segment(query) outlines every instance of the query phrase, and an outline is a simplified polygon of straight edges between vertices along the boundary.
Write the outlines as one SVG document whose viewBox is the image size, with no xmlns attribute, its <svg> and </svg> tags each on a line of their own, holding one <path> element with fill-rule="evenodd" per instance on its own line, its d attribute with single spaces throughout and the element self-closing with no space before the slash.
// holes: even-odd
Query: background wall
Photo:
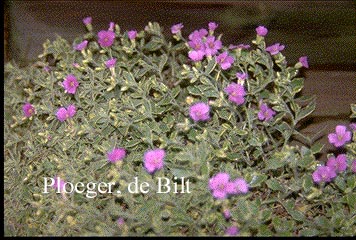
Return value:
<svg viewBox="0 0 356 240">
<path fill-rule="evenodd" d="M 95 31 L 108 28 L 109 21 L 117 22 L 123 30 L 135 29 L 140 30 L 144 28 L 149 21 L 158 21 L 168 37 L 170 26 L 181 21 L 184 25 L 183 34 L 187 35 L 196 28 L 207 27 L 208 21 L 216 21 L 219 25 L 217 32 L 223 33 L 222 41 L 224 45 L 244 43 L 248 45 L 255 36 L 255 28 L 259 25 L 264 25 L 270 30 L 266 41 L 271 44 L 279 41 L 287 46 L 283 52 L 291 64 L 295 63 L 302 54 L 309 57 L 310 69 L 303 72 L 306 77 L 304 95 L 317 95 L 317 109 L 312 115 L 304 131 L 312 136 L 325 127 L 319 135 L 323 144 L 327 142 L 327 133 L 333 131 L 337 123 L 349 123 L 350 103 L 356 103 L 356 10 L 354 1 L 266 1 L 252 2 L 242 1 L 221 3 L 207 2 L 163 2 L 143 1 L 139 2 L 117 1 L 55 1 L 5 1 L 5 39 L 4 44 L 5 52 L 4 56 L 5 62 L 12 59 L 23 65 L 35 60 L 42 51 L 42 43 L 47 39 L 54 40 L 57 34 L 71 41 L 77 36 L 86 32 L 82 19 L 88 16 L 92 16 Z M 326 154 L 331 147 L 327 143 L 324 153 Z"/>
</svg>

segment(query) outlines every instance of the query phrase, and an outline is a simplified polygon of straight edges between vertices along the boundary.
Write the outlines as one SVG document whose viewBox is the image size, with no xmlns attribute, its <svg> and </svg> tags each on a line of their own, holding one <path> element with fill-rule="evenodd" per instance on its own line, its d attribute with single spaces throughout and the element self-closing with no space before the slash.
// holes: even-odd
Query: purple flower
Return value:
<svg viewBox="0 0 356 240">
<path fill-rule="evenodd" d="M 336 147 L 340 147 L 344 145 L 347 142 L 351 140 L 351 133 L 350 131 L 346 131 L 346 126 L 341 125 L 337 125 L 335 129 L 336 129 L 336 133 L 331 133 L 328 135 L 328 139 L 330 143 L 334 145 Z"/>
<path fill-rule="evenodd" d="M 180 23 L 173 25 L 171 28 L 171 30 L 172 34 L 176 34 L 179 33 L 184 26 L 182 23 Z"/>
<path fill-rule="evenodd" d="M 64 121 L 70 116 L 66 114 L 68 113 L 67 112 L 66 108 L 62 107 L 60 108 L 59 108 L 56 114 L 57 117 L 59 121 L 63 122 Z"/>
<path fill-rule="evenodd" d="M 78 68 L 81 66 L 79 64 L 75 62 L 75 63 L 72 64 L 73 67 Z"/>
<path fill-rule="evenodd" d="M 212 192 L 213 197 L 214 197 L 217 199 L 225 199 L 228 195 L 230 193 L 234 192 L 234 184 L 229 181 L 230 176 L 229 175 L 229 174 L 222 172 L 221 172 L 210 178 L 209 183 L 209 187 Z"/>
<path fill-rule="evenodd" d="M 44 71 L 48 72 L 52 69 L 48 66 L 44 66 L 43 70 L 44 68 Z"/>
<path fill-rule="evenodd" d="M 232 182 L 234 187 L 233 191 L 232 191 L 229 193 L 236 194 L 245 194 L 249 191 L 249 187 L 247 182 L 242 178 L 238 178 Z"/>
<path fill-rule="evenodd" d="M 128 31 L 128 36 L 130 40 L 134 40 L 135 39 L 137 35 L 137 31 L 135 30 L 130 30 L 132 31 Z"/>
<path fill-rule="evenodd" d="M 227 220 L 231 218 L 231 212 L 227 209 L 223 211 L 224 218 Z"/>
<path fill-rule="evenodd" d="M 188 36 L 189 40 L 200 39 L 201 39 L 206 36 L 208 35 L 208 31 L 205 29 L 203 28 L 199 30 L 196 30 L 193 32 Z"/>
<path fill-rule="evenodd" d="M 76 107 L 73 105 L 69 105 L 67 108 L 67 113 L 69 118 L 72 118 L 76 113 Z"/>
<path fill-rule="evenodd" d="M 115 33 L 112 31 L 107 31 L 103 30 L 98 33 L 98 43 L 99 43 L 101 47 L 109 47 L 113 44 L 115 37 Z"/>
<path fill-rule="evenodd" d="M 194 104 L 190 107 L 189 114 L 190 116 L 195 122 L 200 121 L 206 121 L 210 119 L 210 115 L 209 117 L 210 112 L 210 108 L 208 104 L 201 102 L 199 102 Z"/>
<path fill-rule="evenodd" d="M 225 230 L 225 234 L 230 236 L 234 236 L 239 234 L 239 230 L 236 226 L 232 226 L 230 227 Z"/>
<path fill-rule="evenodd" d="M 24 104 L 22 108 L 25 116 L 27 117 L 31 117 L 35 112 L 35 108 L 31 104 L 27 102 L 27 103 Z"/>
<path fill-rule="evenodd" d="M 267 28 L 263 26 L 260 26 L 256 28 L 256 31 L 257 35 L 262 36 L 263 36 L 263 37 L 267 35 L 268 31 L 268 30 Z"/>
<path fill-rule="evenodd" d="M 86 25 L 88 25 L 92 23 L 92 17 L 88 16 L 90 17 L 87 17 L 83 19 L 83 23 Z"/>
<path fill-rule="evenodd" d="M 229 69 L 234 61 L 234 58 L 228 55 L 228 52 L 224 51 L 226 52 L 221 53 L 220 55 L 216 56 L 216 60 L 217 62 L 223 70 Z"/>
<path fill-rule="evenodd" d="M 313 172 L 312 177 L 314 182 L 317 183 L 324 182 L 328 182 L 332 181 L 332 179 L 336 177 L 336 175 L 335 171 L 331 168 L 327 166 L 320 166 Z"/>
<path fill-rule="evenodd" d="M 75 76 L 71 74 L 69 75 L 65 78 L 65 79 L 62 84 L 64 88 L 66 93 L 75 94 L 76 90 L 79 85 L 79 84 Z"/>
<path fill-rule="evenodd" d="M 107 30 L 111 31 L 114 31 L 115 23 L 114 22 L 110 22 L 109 25 L 109 29 Z"/>
<path fill-rule="evenodd" d="M 61 177 L 55 177 L 54 179 L 54 183 L 52 187 L 55 189 L 57 189 L 57 193 L 58 191 L 59 189 L 59 192 L 64 192 L 65 190 L 65 182 L 61 179 L 59 178 Z"/>
<path fill-rule="evenodd" d="M 351 130 L 356 131 L 356 123 L 352 123 L 348 126 L 350 126 Z"/>
<path fill-rule="evenodd" d="M 277 54 L 285 48 L 285 46 L 284 45 L 280 45 L 280 43 L 276 43 L 276 44 L 270 46 L 266 48 L 266 51 L 270 52 L 271 55 L 275 55 Z"/>
<path fill-rule="evenodd" d="M 345 171 L 347 167 L 347 156 L 344 154 L 339 154 L 336 158 L 334 157 L 330 157 L 328 160 L 326 165 L 332 169 L 337 173 Z"/>
<path fill-rule="evenodd" d="M 264 120 L 266 121 L 268 121 L 277 113 L 274 111 L 270 108 L 269 108 L 267 104 L 263 103 L 260 106 L 260 111 L 258 113 L 258 119 L 262 121 Z"/>
<path fill-rule="evenodd" d="M 124 218 L 121 217 L 117 219 L 117 223 L 120 228 L 125 222 Z"/>
<path fill-rule="evenodd" d="M 237 72 L 236 75 L 236 77 L 240 80 L 247 80 L 245 79 L 249 76 L 245 73 L 241 72 Z"/>
<path fill-rule="evenodd" d="M 351 168 L 352 172 L 356 173 L 356 158 L 352 163 Z"/>
<path fill-rule="evenodd" d="M 195 61 L 193 62 L 201 61 L 205 55 L 205 52 L 200 50 L 197 51 L 195 50 L 191 51 L 188 54 L 189 58 L 193 61 Z"/>
<path fill-rule="evenodd" d="M 80 51 L 86 48 L 88 43 L 87 39 L 86 41 L 85 39 L 84 41 L 78 44 L 74 47 L 74 49 Z"/>
<path fill-rule="evenodd" d="M 250 45 L 240 44 L 236 46 L 238 47 L 236 48 L 241 49 L 246 49 L 250 48 Z"/>
<path fill-rule="evenodd" d="M 246 94 L 246 93 L 243 86 L 239 84 L 234 83 L 230 83 L 224 90 L 229 96 L 229 100 L 237 104 L 238 105 L 240 105 L 244 103 L 244 97 Z"/>
<path fill-rule="evenodd" d="M 218 51 L 218 50 L 222 48 L 222 42 L 219 40 L 215 40 L 215 37 L 213 36 L 209 36 L 206 38 L 205 47 L 205 53 L 207 56 L 211 56 L 215 55 Z"/>
<path fill-rule="evenodd" d="M 108 152 L 107 156 L 108 160 L 109 161 L 113 163 L 118 162 L 116 161 L 121 161 L 124 157 L 125 159 L 126 154 L 126 150 L 123 148 L 114 148 L 112 151 Z"/>
<path fill-rule="evenodd" d="M 74 105 L 69 105 L 67 109 L 64 107 L 59 108 L 56 113 L 57 119 L 62 122 L 63 122 L 69 118 L 72 118 L 76 113 L 76 109 Z"/>
<path fill-rule="evenodd" d="M 218 26 L 219 25 L 215 22 L 209 22 L 208 27 L 210 31 L 214 31 Z"/>
<path fill-rule="evenodd" d="M 205 45 L 201 38 L 197 38 L 195 39 L 194 39 L 188 42 L 188 45 L 192 48 L 194 49 L 192 50 L 200 51 L 198 50 L 204 51 L 205 49 Z"/>
<path fill-rule="evenodd" d="M 117 59 L 115 58 L 111 58 L 113 59 L 110 59 L 106 61 L 105 60 L 105 64 L 107 68 L 111 68 L 115 67 L 115 66 Z"/>
<path fill-rule="evenodd" d="M 308 60 L 307 56 L 303 56 L 299 58 L 299 62 L 301 63 L 303 67 L 308 68 L 309 68 Z"/>
<path fill-rule="evenodd" d="M 165 151 L 162 149 L 157 149 L 153 150 L 149 150 L 145 152 L 144 157 L 144 167 L 146 168 L 147 172 L 151 174 L 158 170 L 162 169 L 164 165 L 164 163 Z"/>
</svg>

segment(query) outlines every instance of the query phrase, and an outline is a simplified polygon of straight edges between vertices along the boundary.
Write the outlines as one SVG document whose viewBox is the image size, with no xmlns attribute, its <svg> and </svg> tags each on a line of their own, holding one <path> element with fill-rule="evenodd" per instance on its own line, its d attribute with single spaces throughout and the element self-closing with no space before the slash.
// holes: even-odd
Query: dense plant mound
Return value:
<svg viewBox="0 0 356 240">
<path fill-rule="evenodd" d="M 351 141 L 351 130 L 341 125 L 329 139 L 337 147 L 346 147 L 349 151 L 343 156 L 337 156 L 326 166 L 319 166 L 315 156 L 323 148 L 299 132 L 299 123 L 315 109 L 315 98 L 302 96 L 303 80 L 299 73 L 300 67 L 308 67 L 307 57 L 301 57 L 295 66 L 289 66 L 282 53 L 284 46 L 278 43 L 266 46 L 265 39 L 268 31 L 263 25 L 255 29 L 257 34 L 251 45 L 224 46 L 220 35 L 216 35 L 217 23 L 209 23 L 209 28 L 194 31 L 185 40 L 182 23 L 172 26 L 173 39 L 166 39 L 157 23 L 149 23 L 144 31 L 121 32 L 119 26 L 111 23 L 109 29 L 93 33 L 90 17 L 83 21 L 90 33 L 76 39 L 72 45 L 62 38 L 44 43 L 44 53 L 39 56 L 40 61 L 25 68 L 19 68 L 13 63 L 5 65 L 5 229 L 7 235 L 256 235 L 355 235 L 355 230 L 356 178 L 354 173 L 355 143 Z M 113 183 L 111 191 L 109 186 L 101 183 Z"/>
</svg>

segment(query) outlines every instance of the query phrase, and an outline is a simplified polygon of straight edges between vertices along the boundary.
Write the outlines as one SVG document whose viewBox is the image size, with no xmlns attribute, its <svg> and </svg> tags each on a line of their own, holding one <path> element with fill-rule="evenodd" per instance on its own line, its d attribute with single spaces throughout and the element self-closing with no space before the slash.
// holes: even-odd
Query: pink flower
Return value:
<svg viewBox="0 0 356 240">
<path fill-rule="evenodd" d="M 23 106 L 22 108 L 23 110 L 24 115 L 27 117 L 31 117 L 35 112 L 35 108 L 30 103 L 26 102 Z"/>
<path fill-rule="evenodd" d="M 327 166 L 320 166 L 313 172 L 312 177 L 314 182 L 317 183 L 324 182 L 328 182 L 332 181 L 332 179 L 336 177 L 336 172 L 331 168 Z"/>
<path fill-rule="evenodd" d="M 351 140 L 351 133 L 350 131 L 346 131 L 346 126 L 341 125 L 337 125 L 335 129 L 336 129 L 336 133 L 331 133 L 328 135 L 328 139 L 330 143 L 334 145 L 336 147 L 340 147 L 344 145 L 347 142 Z"/>
<path fill-rule="evenodd" d="M 299 62 L 301 63 L 303 67 L 308 68 L 309 68 L 308 60 L 307 56 L 303 56 L 299 58 Z"/>
<path fill-rule="evenodd" d="M 58 191 L 56 192 L 64 192 L 65 190 L 65 182 L 59 177 L 55 177 L 53 186 L 52 187 Z"/>
<path fill-rule="evenodd" d="M 284 45 L 280 45 L 280 43 L 276 43 L 276 44 L 270 46 L 266 48 L 266 51 L 270 52 L 271 55 L 275 55 L 279 53 L 280 51 L 284 50 L 285 46 Z"/>
<path fill-rule="evenodd" d="M 215 22 L 209 22 L 208 27 L 210 31 L 214 31 L 218 26 L 219 25 Z"/>
<path fill-rule="evenodd" d="M 115 58 L 111 58 L 113 59 L 110 59 L 106 61 L 105 60 L 105 64 L 107 68 L 111 68 L 115 67 L 115 66 L 117 59 Z"/>
<path fill-rule="evenodd" d="M 234 194 L 245 194 L 249 191 L 249 187 L 247 182 L 242 178 L 238 178 L 236 179 L 232 182 L 234 187 L 234 189 L 229 193 Z"/>
<path fill-rule="evenodd" d="M 73 105 L 69 105 L 67 108 L 67 113 L 69 118 L 72 118 L 76 113 L 76 107 Z"/>
<path fill-rule="evenodd" d="M 241 72 L 237 72 L 236 75 L 236 77 L 240 80 L 247 80 L 245 79 L 249 76 L 245 73 Z"/>
<path fill-rule="evenodd" d="M 225 199 L 228 195 L 229 193 L 233 193 L 234 191 L 234 184 L 229 181 L 230 177 L 229 174 L 222 172 L 221 172 L 210 178 L 209 183 L 209 187 L 212 192 L 213 197 L 214 197 L 217 199 Z"/>
<path fill-rule="evenodd" d="M 356 158 L 352 163 L 351 168 L 352 172 L 356 173 Z"/>
<path fill-rule="evenodd" d="M 223 70 L 229 69 L 234 61 L 234 58 L 228 55 L 228 52 L 224 51 L 226 52 L 221 53 L 220 55 L 216 56 L 216 60 L 217 62 Z"/>
<path fill-rule="evenodd" d="M 339 154 L 336 158 L 334 157 L 330 157 L 328 160 L 326 165 L 331 168 L 337 173 L 345 171 L 347 167 L 347 156 L 344 154 Z"/>
<path fill-rule="evenodd" d="M 263 103 L 260 106 L 260 111 L 258 113 L 258 119 L 262 121 L 264 120 L 266 121 L 268 121 L 277 113 L 274 111 L 270 108 L 269 108 L 267 104 Z"/>
<path fill-rule="evenodd" d="M 201 121 L 206 121 L 210 119 L 210 115 L 209 117 L 210 112 L 210 108 L 208 104 L 201 102 L 200 102 L 193 104 L 190 108 L 189 113 L 190 117 L 196 122 Z"/>
<path fill-rule="evenodd" d="M 208 31 L 205 29 L 203 28 L 199 30 L 196 30 L 193 32 L 188 36 L 189 40 L 200 39 L 201 39 L 206 36 L 208 35 Z"/>
<path fill-rule="evenodd" d="M 256 31 L 257 35 L 262 36 L 266 36 L 268 32 L 268 29 L 267 28 L 263 26 L 260 26 L 256 28 Z"/>
<path fill-rule="evenodd" d="M 114 31 L 115 23 L 114 22 L 110 22 L 109 25 L 109 29 L 107 30 L 111 31 Z"/>
<path fill-rule="evenodd" d="M 116 161 L 121 161 L 124 157 L 125 159 L 126 154 L 126 150 L 123 148 L 114 148 L 112 151 L 108 152 L 107 157 L 108 157 L 108 161 L 112 162 L 113 163 L 118 162 Z"/>
<path fill-rule="evenodd" d="M 75 62 L 75 63 L 72 64 L 73 67 L 78 68 L 81 66 L 79 64 Z"/>
<path fill-rule="evenodd" d="M 225 230 L 225 234 L 230 236 L 234 236 L 239 234 L 239 230 L 236 226 L 232 226 L 230 227 Z"/>
<path fill-rule="evenodd" d="M 206 38 L 205 47 L 205 54 L 208 56 L 214 56 L 218 51 L 218 50 L 222 48 L 222 42 L 219 40 L 215 40 L 215 37 L 213 36 L 209 36 Z"/>
<path fill-rule="evenodd" d="M 246 49 L 250 48 L 250 45 L 240 44 L 236 46 L 238 47 L 236 48 L 241 49 Z"/>
<path fill-rule="evenodd" d="M 197 51 L 195 50 L 191 51 L 188 54 L 188 56 L 191 60 L 195 62 L 200 61 L 202 60 L 205 55 L 205 52 L 200 50 Z"/>
<path fill-rule="evenodd" d="M 200 51 L 198 50 L 203 51 L 205 51 L 205 45 L 201 38 L 197 38 L 195 39 L 194 39 L 188 42 L 188 45 L 192 48 L 194 49 L 192 50 Z"/>
<path fill-rule="evenodd" d="M 244 97 L 246 94 L 246 93 L 243 86 L 239 84 L 234 83 L 230 83 L 224 90 L 229 96 L 229 100 L 232 102 L 237 103 L 235 104 L 240 105 L 244 103 Z"/>
<path fill-rule="evenodd" d="M 69 105 L 67 109 L 64 107 L 59 108 L 57 111 L 56 115 L 58 120 L 62 122 L 68 119 L 68 118 L 72 118 L 76 113 L 76 109 L 74 105 Z"/>
<path fill-rule="evenodd" d="M 87 39 L 86 41 L 85 39 L 84 41 L 78 44 L 74 47 L 74 49 L 80 51 L 86 48 L 88 43 Z"/>
<path fill-rule="evenodd" d="M 92 17 L 88 16 L 90 17 L 87 17 L 83 19 L 83 23 L 86 25 L 88 25 L 92 23 Z"/>
<path fill-rule="evenodd" d="M 179 33 L 184 26 L 182 23 L 180 23 L 173 25 L 171 28 L 171 30 L 172 34 L 176 34 Z"/>
<path fill-rule="evenodd" d="M 145 152 L 144 157 L 144 167 L 146 168 L 147 172 L 151 174 L 158 170 L 162 169 L 164 165 L 164 159 L 165 155 L 166 155 L 164 150 L 162 149 L 157 149 L 153 150 L 149 150 Z"/>
<path fill-rule="evenodd" d="M 125 222 L 124 218 L 121 217 L 117 219 L 117 223 L 120 228 Z"/>
<path fill-rule="evenodd" d="M 62 84 L 64 88 L 66 93 L 75 94 L 76 90 L 79 85 L 79 84 L 75 76 L 71 74 L 69 75 L 65 78 L 65 79 Z"/>
<path fill-rule="evenodd" d="M 227 220 L 231 218 L 231 212 L 228 210 L 224 210 L 223 213 L 225 219 Z"/>
<path fill-rule="evenodd" d="M 111 47 L 114 42 L 115 37 L 115 33 L 112 31 L 108 30 L 108 31 L 103 30 L 98 33 L 98 43 L 99 43 L 101 47 Z"/>
<path fill-rule="evenodd" d="M 48 66 L 44 66 L 43 70 L 44 68 L 44 71 L 48 72 L 52 69 Z"/>
<path fill-rule="evenodd" d="M 137 31 L 135 30 L 130 30 L 132 31 L 128 31 L 128 36 L 130 40 L 134 40 L 135 39 L 137 35 Z"/>
</svg>

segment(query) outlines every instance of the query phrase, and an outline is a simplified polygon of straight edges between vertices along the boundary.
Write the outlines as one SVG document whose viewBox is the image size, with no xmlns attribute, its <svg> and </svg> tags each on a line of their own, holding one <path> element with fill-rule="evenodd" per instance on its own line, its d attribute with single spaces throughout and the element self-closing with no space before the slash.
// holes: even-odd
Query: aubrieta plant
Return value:
<svg viewBox="0 0 356 240">
<path fill-rule="evenodd" d="M 299 131 L 304 119 L 315 110 L 315 98 L 300 95 L 304 81 L 299 72 L 301 68 L 308 68 L 308 58 L 304 56 L 293 66 L 288 66 L 282 51 L 289 46 L 266 41 L 268 30 L 265 26 L 256 26 L 256 37 L 251 44 L 225 45 L 216 22 L 210 22 L 207 28 L 197 29 L 185 37 L 183 23 L 171 26 L 171 35 L 167 40 L 157 23 L 150 23 L 142 30 L 121 31 L 119 26 L 111 21 L 109 28 L 94 32 L 91 16 L 82 20 L 89 33 L 74 40 L 73 45 L 59 37 L 54 42 L 44 42 L 44 51 L 35 64 L 21 69 L 11 62 L 5 65 L 5 126 L 4 202 L 6 235 L 85 236 L 149 235 L 164 236 L 226 236 L 230 235 L 251 236 L 324 236 L 355 235 L 356 179 L 356 145 L 355 126 L 337 126 L 335 132 L 329 134 L 329 141 L 339 151 L 338 155 L 329 154 L 327 159 L 315 159 L 323 146 Z M 112 183 L 113 192 L 103 191 L 109 187 L 103 183 Z M 353 118 L 356 111 L 353 104 Z"/>
</svg>

